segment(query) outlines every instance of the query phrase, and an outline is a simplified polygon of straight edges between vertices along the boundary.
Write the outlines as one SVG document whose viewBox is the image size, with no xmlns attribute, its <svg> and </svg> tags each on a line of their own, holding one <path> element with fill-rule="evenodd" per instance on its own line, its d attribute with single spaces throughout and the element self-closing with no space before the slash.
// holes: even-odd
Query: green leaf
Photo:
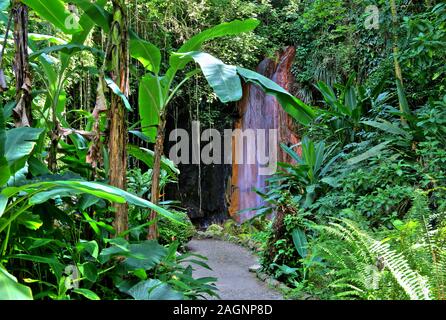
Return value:
<svg viewBox="0 0 446 320">
<path fill-rule="evenodd" d="M 88 289 L 82 288 L 77 288 L 72 291 L 81 295 L 90 300 L 100 300 L 100 298 L 97 294 L 92 291 Z"/>
<path fill-rule="evenodd" d="M 66 43 L 66 41 L 60 38 L 56 37 L 52 35 L 48 35 L 32 33 L 29 33 L 28 36 L 30 40 L 35 41 L 47 41 L 54 44 L 59 45 L 67 44 Z"/>
<path fill-rule="evenodd" d="M 92 282 L 94 282 L 97 280 L 98 276 L 98 271 L 94 263 L 90 262 L 86 262 L 78 266 L 78 268 L 82 275 L 83 276 L 88 280 Z"/>
<path fill-rule="evenodd" d="M 81 27 L 72 23 L 70 26 L 70 13 L 66 10 L 63 2 L 59 0 L 22 0 L 22 2 L 31 8 L 43 19 L 48 21 L 61 30 L 65 33 L 70 34 L 74 34 L 81 31 Z"/>
<path fill-rule="evenodd" d="M 258 26 L 259 22 L 257 19 L 247 19 L 242 21 L 240 20 L 236 20 L 229 22 L 225 22 L 206 30 L 205 30 L 194 36 L 183 44 L 178 51 L 178 53 L 184 53 L 194 51 L 198 51 L 203 43 L 210 40 L 221 37 L 235 35 L 246 32 L 252 31 Z M 191 61 L 191 58 L 187 59 L 182 59 L 176 55 L 172 55 L 169 62 L 171 67 L 176 70 L 180 70 L 185 67 L 187 63 Z"/>
<path fill-rule="evenodd" d="M 2 216 L 7 205 L 8 201 L 8 197 L 4 196 L 6 195 L 0 194 L 0 217 Z"/>
<path fill-rule="evenodd" d="M 151 150 L 133 145 L 128 145 L 127 148 L 128 154 L 145 163 L 149 168 L 153 167 L 154 152 Z M 168 172 L 171 176 L 175 176 L 180 174 L 179 170 L 171 160 L 163 156 L 162 155 L 161 162 L 161 168 Z"/>
<path fill-rule="evenodd" d="M 385 141 L 385 142 L 378 144 L 378 145 L 371 148 L 365 152 L 355 157 L 349 159 L 345 162 L 349 165 L 353 165 L 372 157 L 379 155 L 384 148 L 385 150 L 386 146 L 391 142 L 389 141 Z"/>
<path fill-rule="evenodd" d="M 291 116 L 296 120 L 304 125 L 308 125 L 315 117 L 315 113 L 312 108 L 293 96 L 280 86 L 273 81 L 255 72 L 241 67 L 237 67 L 237 72 L 243 77 L 245 81 L 250 82 L 260 87 L 264 91 L 268 94 L 275 96 L 278 101 L 284 110 Z"/>
<path fill-rule="evenodd" d="M 237 69 L 235 66 L 224 64 L 221 60 L 216 58 L 209 54 L 202 52 L 190 52 L 182 54 L 183 57 L 191 57 L 195 62 L 199 64 L 204 75 L 209 84 L 213 89 L 215 93 L 223 103 L 240 100 L 242 96 L 242 88 L 240 79 L 237 73 Z"/>
<path fill-rule="evenodd" d="M 64 2 L 69 3 L 75 3 L 85 12 L 81 16 L 79 20 L 79 24 L 83 30 L 77 33 L 72 36 L 71 43 L 83 44 L 87 38 L 94 26 L 94 25 L 98 25 L 106 32 L 104 33 L 109 33 L 110 26 L 112 19 L 112 15 L 104 9 L 104 7 L 108 0 L 98 0 L 93 3 L 87 0 L 63 0 Z"/>
<path fill-rule="evenodd" d="M 136 300 L 179 300 L 183 299 L 183 294 L 174 290 L 168 285 L 164 283 L 157 279 L 152 279 L 139 282 L 126 292 Z"/>
<path fill-rule="evenodd" d="M 80 240 L 80 242 L 76 244 L 76 248 L 79 253 L 83 252 L 84 250 L 88 252 L 93 258 L 98 259 L 99 249 L 98 243 L 94 240 L 90 241 Z"/>
<path fill-rule="evenodd" d="M 408 140 L 412 140 L 412 135 L 399 127 L 398 126 L 387 121 L 382 120 L 384 121 L 379 122 L 377 121 L 361 121 L 361 123 L 374 127 L 391 134 L 395 135 L 399 135 L 403 137 Z"/>
<path fill-rule="evenodd" d="M 142 132 L 149 140 L 149 142 L 155 142 L 160 113 L 163 107 L 163 103 L 164 99 L 162 94 L 163 90 L 160 83 L 159 78 L 149 73 L 140 79 L 138 99 L 139 107 L 139 111 L 141 120 Z"/>
<path fill-rule="evenodd" d="M 29 212 L 26 212 L 22 214 L 16 219 L 17 223 L 22 225 L 31 230 L 38 230 L 43 224 L 42 220 L 40 219 L 39 215 L 36 215 Z"/>
<path fill-rule="evenodd" d="M 51 46 L 37 51 L 35 51 L 28 56 L 30 60 L 40 56 L 44 54 L 48 54 L 56 52 L 59 52 L 63 54 L 71 55 L 77 52 L 84 51 L 88 51 L 94 54 L 96 54 L 102 56 L 104 55 L 104 52 L 98 49 L 88 46 L 80 44 L 74 43 L 67 43 L 69 44 Z"/>
<path fill-rule="evenodd" d="M 163 257 L 165 257 L 167 253 L 167 249 L 165 248 L 156 241 L 148 240 L 143 242 L 135 244 L 130 244 L 128 248 L 130 252 L 130 256 L 124 261 L 124 265 L 130 270 L 143 269 L 148 270 L 159 264 Z"/>
<path fill-rule="evenodd" d="M 332 88 L 323 82 L 321 81 L 320 81 L 316 84 L 316 88 L 320 91 L 328 105 L 335 107 L 335 103 L 337 102 L 337 99 L 335 94 Z"/>
<path fill-rule="evenodd" d="M 40 136 L 43 131 L 43 129 L 24 127 L 10 129 L 6 132 L 5 157 L 8 162 L 10 170 L 10 174 L 13 174 L 24 166 L 27 158 L 31 153 L 36 143 Z"/>
<path fill-rule="evenodd" d="M 17 282 L 16 278 L 0 266 L 0 300 L 33 300 L 32 292 L 30 288 Z"/>
<path fill-rule="evenodd" d="M 401 109 L 401 110 L 405 115 L 409 115 L 411 114 L 409 106 L 403 86 L 399 79 L 397 79 L 396 82 L 398 98 Z"/>
<path fill-rule="evenodd" d="M 130 52 L 131 56 L 141 62 L 145 69 L 151 71 L 156 74 L 158 74 L 160 70 L 161 58 L 161 54 L 159 48 L 147 41 L 143 40 L 139 38 L 135 35 L 133 39 L 130 40 Z"/>
<path fill-rule="evenodd" d="M 127 98 L 122 92 L 113 80 L 107 77 L 104 77 L 105 81 L 106 82 L 108 87 L 112 89 L 113 92 L 121 98 L 127 110 L 132 111 L 132 109 L 129 102 Z"/>
<path fill-rule="evenodd" d="M 304 232 L 299 228 L 297 228 L 292 231 L 292 234 L 293 242 L 297 251 L 302 258 L 306 258 L 308 254 L 308 244 L 307 239 Z"/>
</svg>

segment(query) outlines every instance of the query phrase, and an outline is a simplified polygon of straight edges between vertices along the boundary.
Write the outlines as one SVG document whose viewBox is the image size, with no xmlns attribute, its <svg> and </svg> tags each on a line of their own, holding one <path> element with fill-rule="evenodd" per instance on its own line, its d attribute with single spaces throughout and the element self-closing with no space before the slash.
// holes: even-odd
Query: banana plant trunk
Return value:
<svg viewBox="0 0 446 320">
<path fill-rule="evenodd" d="M 16 82 L 16 105 L 13 110 L 13 114 L 16 127 L 28 126 L 32 126 L 32 118 L 31 105 L 32 101 L 31 92 L 31 82 L 32 84 L 28 55 L 28 7 L 18 0 L 14 0 L 13 12 L 14 18 L 14 45 L 15 49 L 14 64 L 14 70 Z"/>
<path fill-rule="evenodd" d="M 155 204 L 159 204 L 160 192 L 160 184 L 161 162 L 161 158 L 163 153 L 164 137 L 164 133 L 166 121 L 166 115 L 164 111 L 160 116 L 160 121 L 157 129 L 157 133 L 155 145 L 154 150 L 154 159 L 152 173 L 151 201 Z M 157 217 L 156 212 L 152 210 L 150 214 L 149 219 L 152 223 L 150 224 L 148 232 L 147 239 L 153 240 L 158 238 Z"/>
<path fill-rule="evenodd" d="M 126 151 L 127 139 L 126 116 L 124 103 L 118 95 L 112 94 L 110 111 L 109 116 L 109 181 L 111 185 L 121 189 L 126 190 L 126 182 L 127 156 Z M 129 72 L 128 63 L 129 59 L 128 46 L 128 33 L 125 1 L 119 0 L 113 0 L 113 18 L 111 34 L 111 55 L 112 79 L 120 89 L 125 96 L 128 96 L 129 86 Z M 113 204 L 115 212 L 114 226 L 117 235 L 128 229 L 128 208 L 126 204 Z"/>
</svg>

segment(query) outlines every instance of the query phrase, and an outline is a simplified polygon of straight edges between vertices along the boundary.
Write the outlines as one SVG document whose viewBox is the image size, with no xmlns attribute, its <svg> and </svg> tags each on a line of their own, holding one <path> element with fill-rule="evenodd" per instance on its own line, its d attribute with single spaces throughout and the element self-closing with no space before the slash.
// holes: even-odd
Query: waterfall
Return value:
<svg viewBox="0 0 446 320">
<path fill-rule="evenodd" d="M 275 97 L 267 95 L 259 88 L 253 84 L 244 85 L 244 92 L 243 97 L 237 105 L 240 117 L 235 124 L 235 129 L 239 129 L 243 130 L 250 129 L 278 129 L 277 140 L 277 160 L 280 162 L 291 162 L 291 159 L 282 150 L 278 144 L 282 142 L 288 145 L 294 145 L 298 143 L 299 139 L 295 132 L 293 121 L 278 103 Z M 232 217 L 237 221 L 242 222 L 252 217 L 255 213 L 251 211 L 237 212 L 262 205 L 262 199 L 253 190 L 254 187 L 262 191 L 265 187 L 267 176 L 263 175 L 259 175 L 259 164 L 237 164 L 233 161 L 231 184 L 231 202 L 229 210 Z M 291 89 L 292 80 L 291 68 L 295 53 L 295 48 L 290 46 L 281 51 L 276 54 L 276 59 L 265 58 L 259 65 L 256 71 L 272 80 L 287 90 Z M 246 148 L 243 155 L 246 156 Z M 233 150 L 235 154 L 234 145 Z"/>
</svg>

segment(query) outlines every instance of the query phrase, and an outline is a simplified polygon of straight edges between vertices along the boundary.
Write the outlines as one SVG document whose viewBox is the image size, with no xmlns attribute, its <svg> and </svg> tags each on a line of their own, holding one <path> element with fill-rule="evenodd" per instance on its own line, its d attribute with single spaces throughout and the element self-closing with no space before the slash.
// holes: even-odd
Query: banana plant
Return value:
<svg viewBox="0 0 446 320">
<path fill-rule="evenodd" d="M 3 260 L 10 237 L 11 226 L 22 216 L 29 216 L 33 206 L 44 203 L 52 199 L 69 199 L 83 195 L 87 195 L 114 203 L 128 203 L 154 211 L 167 218 L 182 224 L 178 217 L 167 210 L 135 195 L 114 187 L 98 182 L 91 182 L 79 179 L 64 180 L 59 176 L 49 176 L 37 177 L 32 180 L 27 180 L 26 176 L 31 163 L 31 157 L 38 141 L 44 130 L 36 128 L 23 127 L 6 130 L 3 109 L 0 114 L 0 234 L 4 233 L 0 249 L 0 261 Z M 21 286 L 16 286 L 7 273 L 3 272 L 0 278 L 0 282 L 5 281 L 21 290 Z"/>
<path fill-rule="evenodd" d="M 65 2 L 58 0 L 20 0 L 38 15 L 49 22 L 69 36 L 69 40 L 64 39 L 52 38 L 53 45 L 40 50 L 35 50 L 37 46 L 30 36 L 29 46 L 31 53 L 29 57 L 32 62 L 37 60 L 42 69 L 38 74 L 43 74 L 42 80 L 46 87 L 46 97 L 44 109 L 40 111 L 43 121 L 40 125 L 45 127 L 51 141 L 48 157 L 48 168 L 55 173 L 56 168 L 57 150 L 61 135 L 61 127 L 66 128 L 70 127 L 63 115 L 65 108 L 66 93 L 64 91 L 64 87 L 69 75 L 67 71 L 72 58 L 77 52 L 87 50 L 97 55 L 103 55 L 102 51 L 83 45 L 94 24 L 100 23 L 107 33 L 110 18 L 109 14 L 101 7 L 106 4 L 107 0 L 100 0 L 94 3 L 84 0 L 75 1 L 84 12 L 79 18 L 65 9 Z M 77 144 L 81 143 L 78 136 L 71 134 L 69 138 Z M 49 39 L 46 37 L 34 37 L 36 41 Z"/>
<path fill-rule="evenodd" d="M 219 59 L 207 53 L 200 51 L 203 43 L 217 38 L 236 35 L 245 32 L 249 32 L 255 29 L 259 23 L 256 19 L 248 19 L 243 21 L 237 20 L 220 24 L 214 27 L 201 32 L 184 43 L 177 51 L 170 54 L 167 70 L 164 75 L 160 75 L 161 67 L 161 56 L 160 49 L 148 42 L 134 37 L 130 43 L 131 56 L 143 64 L 147 72 L 139 81 L 139 109 L 143 134 L 151 141 L 155 143 L 151 200 L 156 204 L 159 199 L 160 160 L 163 153 L 164 133 L 166 118 L 167 106 L 181 87 L 191 78 L 201 72 L 214 92 L 221 102 L 225 103 L 242 99 L 242 80 L 252 83 L 260 87 L 268 94 L 275 96 L 284 109 L 295 119 L 306 126 L 314 117 L 314 111 L 309 107 L 271 80 L 253 71 L 231 65 L 226 64 Z M 195 62 L 198 68 L 186 73 L 180 73 L 190 62 Z M 150 225 L 149 238 L 157 238 L 156 223 Z M 150 219 L 156 219 L 156 213 L 152 212 Z"/>
<path fill-rule="evenodd" d="M 143 134 L 151 141 L 155 143 L 153 166 L 153 176 L 151 197 L 152 203 L 157 203 L 159 198 L 159 182 L 161 158 L 163 153 L 164 131 L 167 107 L 181 86 L 198 73 L 202 73 L 217 96 L 224 103 L 240 100 L 242 96 L 242 80 L 258 85 L 268 94 L 275 96 L 284 109 L 294 118 L 303 124 L 311 122 L 315 115 L 313 109 L 305 104 L 268 78 L 249 70 L 239 67 L 225 64 L 219 59 L 199 50 L 205 42 L 222 37 L 231 36 L 254 30 L 260 22 L 255 19 L 248 19 L 243 21 L 237 20 L 220 24 L 204 31 L 194 36 L 183 44 L 177 51 L 170 54 L 167 71 L 161 75 L 161 53 L 159 48 L 147 41 L 141 39 L 133 32 L 129 30 L 130 41 L 129 46 L 131 57 L 142 63 L 147 72 L 139 81 L 139 109 Z M 110 15 L 99 3 L 93 4 L 87 0 L 71 1 L 83 9 L 89 23 L 80 26 L 75 32 L 71 30 L 74 38 L 79 34 L 85 34 L 92 21 L 105 30 L 110 30 Z M 43 0 L 23 0 L 40 15 L 47 19 L 62 30 L 61 21 L 66 21 L 65 13 L 59 10 L 51 17 L 47 11 Z M 200 67 L 188 73 L 178 75 L 190 62 L 194 62 Z M 156 238 L 157 234 L 155 223 L 150 226 L 149 237 Z M 48 0 L 58 8 L 63 3 L 59 0 Z M 153 210 L 150 219 L 155 219 L 156 214 Z"/>
</svg>

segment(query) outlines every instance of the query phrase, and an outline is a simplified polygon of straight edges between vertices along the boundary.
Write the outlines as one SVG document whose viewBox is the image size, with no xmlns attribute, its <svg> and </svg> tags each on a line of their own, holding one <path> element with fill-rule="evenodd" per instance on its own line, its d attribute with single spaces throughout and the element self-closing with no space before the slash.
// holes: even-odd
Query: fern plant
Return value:
<svg viewBox="0 0 446 320">
<path fill-rule="evenodd" d="M 324 253 L 324 258 L 332 269 L 331 273 L 332 281 L 330 287 L 334 289 L 338 298 L 353 297 L 363 299 L 394 299 L 407 298 L 415 300 L 427 300 L 432 299 L 432 291 L 429 284 L 429 279 L 412 267 L 403 253 L 391 248 L 389 243 L 374 239 L 369 231 L 363 230 L 356 222 L 343 218 L 324 226 L 314 226 L 321 232 L 325 232 L 333 240 L 322 242 L 319 246 L 320 251 Z"/>
</svg>

